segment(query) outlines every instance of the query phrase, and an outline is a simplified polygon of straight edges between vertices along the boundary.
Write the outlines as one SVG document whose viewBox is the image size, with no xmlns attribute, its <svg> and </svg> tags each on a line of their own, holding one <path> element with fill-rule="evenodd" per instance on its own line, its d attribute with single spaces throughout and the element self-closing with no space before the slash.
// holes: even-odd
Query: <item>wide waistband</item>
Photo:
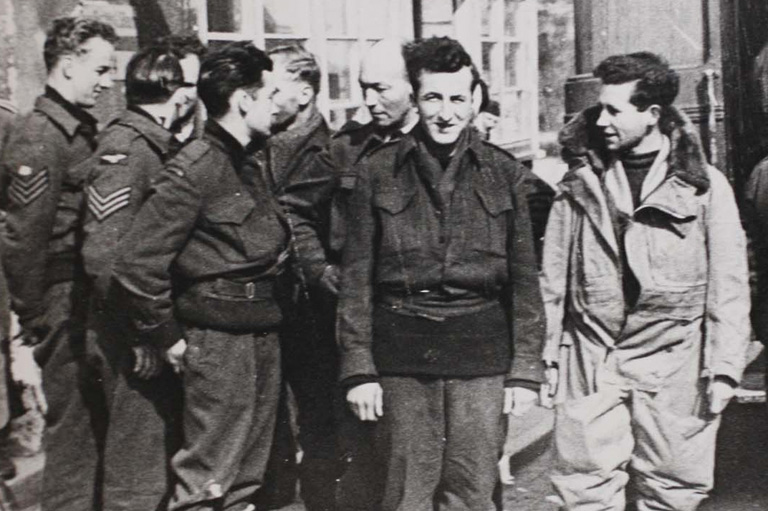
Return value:
<svg viewBox="0 0 768 511">
<path fill-rule="evenodd" d="M 397 313 L 420 317 L 434 321 L 443 321 L 447 318 L 458 317 L 485 311 L 500 306 L 498 298 L 479 297 L 469 300 L 459 300 L 455 302 L 435 301 L 430 299 L 439 296 L 428 290 L 420 293 L 406 296 L 394 294 L 378 294 L 375 301 L 377 305 L 385 307 Z"/>
</svg>

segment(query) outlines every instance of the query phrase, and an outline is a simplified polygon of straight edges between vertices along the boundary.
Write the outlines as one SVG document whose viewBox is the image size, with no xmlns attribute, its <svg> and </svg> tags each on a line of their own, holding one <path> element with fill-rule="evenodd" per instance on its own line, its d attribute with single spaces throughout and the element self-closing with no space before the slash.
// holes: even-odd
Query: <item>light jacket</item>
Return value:
<svg viewBox="0 0 768 511">
<path fill-rule="evenodd" d="M 724 376 L 738 383 L 745 364 L 745 353 L 749 338 L 749 293 L 745 238 L 731 187 L 723 174 L 707 164 L 697 135 L 689 121 L 673 108 L 663 115 L 660 125 L 666 140 L 645 181 L 640 205 L 633 209 L 626 178 L 619 162 L 612 162 L 600 148 L 599 135 L 594 128 L 599 111 L 594 108 L 583 112 L 564 128 L 560 136 L 564 157 L 571 167 L 562 182 L 549 218 L 544 249 L 542 290 L 547 316 L 547 338 L 544 351 L 544 362 L 558 363 L 561 349 L 580 349 L 577 366 L 565 370 L 578 371 L 582 384 L 595 389 L 607 381 L 653 391 L 685 364 L 690 351 L 701 347 L 701 377 Z M 625 305 L 621 272 L 631 270 L 639 283 L 641 292 L 635 304 Z M 624 239 L 628 268 L 622 268 L 615 222 L 616 210 L 628 216 Z M 612 197 L 617 209 L 610 211 L 604 190 Z"/>
</svg>

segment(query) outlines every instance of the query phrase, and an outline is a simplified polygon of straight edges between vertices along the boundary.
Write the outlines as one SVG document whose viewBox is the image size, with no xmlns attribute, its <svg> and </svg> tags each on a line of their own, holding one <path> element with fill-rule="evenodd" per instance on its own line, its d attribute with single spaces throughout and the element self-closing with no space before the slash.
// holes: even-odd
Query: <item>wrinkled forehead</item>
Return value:
<svg viewBox="0 0 768 511">
<path fill-rule="evenodd" d="M 436 92 L 450 94 L 471 94 L 474 81 L 470 67 L 464 67 L 454 72 L 432 72 L 427 70 L 423 70 L 419 73 L 418 84 L 419 89 L 418 94 L 424 94 L 430 92 Z"/>
<path fill-rule="evenodd" d="M 82 43 L 75 52 L 81 61 L 91 64 L 95 67 L 108 66 L 112 66 L 114 62 L 114 47 L 112 44 L 100 37 L 93 37 Z"/>
<path fill-rule="evenodd" d="M 360 81 L 368 84 L 381 83 L 389 85 L 408 83 L 407 73 L 404 61 L 402 57 L 399 53 L 394 55 L 388 52 L 371 52 L 361 63 Z"/>
</svg>

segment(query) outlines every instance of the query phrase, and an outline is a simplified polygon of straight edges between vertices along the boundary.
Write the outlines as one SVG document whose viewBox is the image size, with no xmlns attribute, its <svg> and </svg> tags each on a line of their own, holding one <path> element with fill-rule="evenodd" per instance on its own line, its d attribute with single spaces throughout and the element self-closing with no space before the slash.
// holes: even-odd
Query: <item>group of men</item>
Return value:
<svg viewBox="0 0 768 511">
<path fill-rule="evenodd" d="M 87 111 L 110 84 L 115 32 L 100 21 L 70 17 L 56 21 L 45 42 L 48 82 L 34 109 L 11 129 L 1 160 L 7 184 L 3 263 L 24 343 L 41 367 L 48 405 L 43 510 L 252 510 L 265 477 L 285 382 L 296 400 L 302 495 L 308 510 L 485 511 L 492 508 L 506 414 L 523 415 L 540 399 L 556 408 L 554 481 L 565 509 L 624 509 L 628 473 L 633 476 L 637 509 L 694 510 L 711 488 L 717 420 L 739 382 L 749 330 L 745 244 L 732 192 L 723 175 L 709 167 L 687 119 L 673 107 L 678 78 L 663 59 L 648 52 L 610 57 L 594 71 L 603 84 L 599 104 L 570 121 L 560 137 L 569 166 L 549 217 L 540 273 L 526 194 L 530 172 L 472 127 L 482 99 L 479 73 L 460 43 L 444 36 L 407 43 L 383 41 L 370 48 L 361 65 L 360 85 L 371 122 L 349 124 L 333 135 L 316 106 L 321 75 L 313 55 L 297 45 L 264 52 L 249 42 L 235 42 L 208 53 L 193 39 L 169 36 L 134 54 L 124 77 L 127 109 L 100 132 Z M 199 98 L 207 116 L 203 133 L 192 133 Z"/>
</svg>

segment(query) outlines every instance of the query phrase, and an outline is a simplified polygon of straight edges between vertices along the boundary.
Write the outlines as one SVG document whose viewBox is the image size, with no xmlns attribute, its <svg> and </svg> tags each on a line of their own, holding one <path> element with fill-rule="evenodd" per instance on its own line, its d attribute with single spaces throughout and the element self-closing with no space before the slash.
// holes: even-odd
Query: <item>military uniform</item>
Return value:
<svg viewBox="0 0 768 511">
<path fill-rule="evenodd" d="M 87 207 L 83 230 L 83 256 L 85 270 L 95 289 L 88 318 L 88 341 L 98 347 L 93 351 L 103 353 L 102 378 L 109 406 L 109 422 L 104 455 L 104 470 L 103 511 L 157 509 L 169 491 L 168 466 L 169 453 L 178 449 L 181 409 L 180 380 L 165 363 L 160 375 L 147 381 L 133 374 L 134 358 L 130 333 L 130 319 L 125 316 L 119 303 L 107 303 L 112 265 L 118 253 L 117 247 L 149 193 L 152 182 L 158 177 L 168 157 L 172 143 L 172 134 L 140 108 L 130 108 L 102 132 L 96 153 L 83 164 L 87 180 Z"/>
<path fill-rule="evenodd" d="M 331 133 L 319 112 L 315 112 L 305 125 L 270 137 L 267 146 L 269 178 L 274 193 L 285 208 L 292 227 L 292 236 L 298 241 L 294 247 L 294 285 L 293 302 L 286 313 L 286 319 L 281 330 L 281 343 L 284 378 L 293 391 L 298 409 L 299 442 L 303 452 L 300 468 L 301 492 L 303 500 L 309 511 L 326 511 L 334 509 L 334 490 L 337 473 L 336 430 L 336 398 L 338 365 L 334 332 L 335 314 L 335 297 L 317 285 L 325 267 L 314 270 L 315 263 L 325 259 L 321 232 L 327 232 L 327 201 L 316 199 L 326 195 L 325 191 L 331 189 L 335 179 L 315 165 L 316 157 L 327 146 Z"/>
<path fill-rule="evenodd" d="M 83 110 L 69 103 L 50 87 L 37 99 L 34 110 L 14 125 L 3 154 L 4 173 L 9 176 L 7 225 L 3 262 L 14 310 L 18 315 L 28 343 L 37 343 L 35 356 L 43 371 L 43 387 L 49 406 L 45 436 L 46 464 L 43 475 L 42 508 L 58 511 L 90 509 L 93 504 L 98 448 L 103 439 L 103 397 L 96 392 L 95 374 L 86 354 L 83 329 L 87 298 L 79 255 L 78 236 L 82 200 L 83 176 L 76 172 L 77 164 L 93 152 L 97 121 Z M 94 437 L 91 419 L 97 427 Z"/>
<path fill-rule="evenodd" d="M 170 509 L 244 509 L 255 490 L 261 485 L 273 435 L 280 384 L 280 352 L 277 332 L 282 320 L 277 278 L 288 255 L 289 233 L 279 205 L 271 196 L 244 148 L 216 122 L 209 121 L 203 138 L 187 144 L 166 167 L 118 248 L 121 255 L 115 265 L 113 292 L 126 301 L 136 330 L 137 342 L 152 343 L 163 351 L 181 339 L 187 340 L 184 377 L 183 448 L 172 458 L 172 469 L 178 479 Z"/>
<path fill-rule="evenodd" d="M 348 238 L 344 248 L 337 334 L 341 351 L 341 381 L 347 388 L 377 380 L 383 388 L 384 414 L 375 425 L 377 449 L 385 461 L 382 511 L 417 511 L 438 509 L 490 509 L 502 436 L 502 407 L 505 384 L 536 387 L 542 376 L 540 357 L 544 331 L 543 314 L 529 216 L 522 182 L 525 176 L 509 154 L 483 141 L 469 128 L 463 133 L 453 156 L 445 166 L 427 150 L 426 136 L 420 127 L 399 142 L 384 145 L 363 161 L 349 207 Z"/>
</svg>

